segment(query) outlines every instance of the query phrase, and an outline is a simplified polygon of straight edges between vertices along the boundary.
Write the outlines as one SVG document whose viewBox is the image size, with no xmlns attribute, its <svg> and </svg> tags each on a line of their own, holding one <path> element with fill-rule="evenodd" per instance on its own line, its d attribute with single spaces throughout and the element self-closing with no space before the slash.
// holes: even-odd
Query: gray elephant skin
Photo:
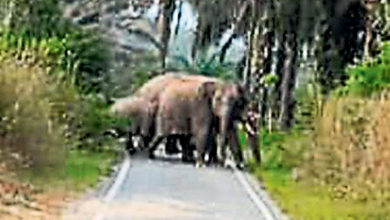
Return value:
<svg viewBox="0 0 390 220">
<path fill-rule="evenodd" d="M 186 135 L 192 136 L 195 140 L 196 146 L 198 153 L 197 163 L 200 165 L 204 162 L 205 149 L 210 149 L 210 146 L 214 140 L 217 132 L 220 132 L 222 153 L 224 152 L 226 143 L 229 143 L 232 152 L 237 162 L 241 163 L 243 159 L 234 122 L 240 119 L 245 107 L 246 102 L 244 90 L 239 84 L 225 82 L 215 78 L 196 75 L 184 75 L 179 82 L 169 84 L 160 95 L 156 119 L 157 135 L 157 140 L 173 134 Z M 155 145 L 150 149 L 150 155 L 152 156 Z M 225 158 L 223 153 L 222 162 Z"/>
<path fill-rule="evenodd" d="M 203 163 L 203 157 L 206 149 L 212 149 L 212 147 L 208 147 L 215 139 L 216 132 L 219 132 L 221 137 L 220 148 L 224 149 L 226 144 L 229 143 L 236 160 L 241 162 L 242 158 L 234 122 L 240 118 L 245 106 L 245 97 L 243 88 L 237 84 L 225 82 L 216 78 L 197 75 L 175 74 L 168 73 L 154 78 L 149 81 L 136 91 L 134 95 L 129 98 L 116 102 L 112 108 L 115 111 L 132 118 L 132 134 L 140 134 L 148 139 L 155 135 L 155 128 L 157 128 L 157 139 L 173 136 L 185 138 L 181 139 L 182 145 L 189 145 L 188 137 L 193 137 L 198 151 L 198 163 Z M 154 150 L 153 146 L 150 152 Z"/>
</svg>

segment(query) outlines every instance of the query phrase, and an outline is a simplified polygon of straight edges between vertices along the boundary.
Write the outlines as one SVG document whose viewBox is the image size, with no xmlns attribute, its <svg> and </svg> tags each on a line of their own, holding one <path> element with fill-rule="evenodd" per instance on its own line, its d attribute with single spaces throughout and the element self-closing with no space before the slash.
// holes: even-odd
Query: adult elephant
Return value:
<svg viewBox="0 0 390 220">
<path fill-rule="evenodd" d="M 240 118 L 242 111 L 244 110 L 245 102 L 244 90 L 237 84 L 225 82 L 214 78 L 195 75 L 185 75 L 177 83 L 168 85 L 160 95 L 156 119 L 157 137 L 155 143 L 150 150 L 150 156 L 153 157 L 153 152 L 158 143 L 164 138 L 171 135 L 191 135 L 195 140 L 198 153 L 197 164 L 201 166 L 204 162 L 205 149 L 209 148 L 216 135 L 212 128 L 216 126 L 221 136 L 221 145 L 223 149 L 227 142 L 230 143 L 231 149 L 236 160 L 241 163 L 243 159 L 236 132 L 233 122 Z"/>
<path fill-rule="evenodd" d="M 180 82 L 167 86 L 164 91 L 160 94 L 158 108 L 156 119 L 156 134 L 157 138 L 150 150 L 150 157 L 153 158 L 153 153 L 159 142 L 163 139 L 172 135 L 191 136 L 195 139 L 196 147 L 198 153 L 197 164 L 203 164 L 203 158 L 206 147 L 211 138 L 211 131 L 213 119 L 212 105 L 211 101 L 215 90 L 215 82 L 206 82 L 202 83 L 192 80 L 184 80 L 183 78 Z M 183 152 L 184 156 L 187 152 Z"/>
<path fill-rule="evenodd" d="M 146 147 L 155 133 L 155 125 L 157 110 L 160 109 L 161 114 L 167 114 L 179 111 L 175 116 L 176 120 L 169 120 L 165 123 L 172 124 L 175 130 L 166 129 L 160 136 L 160 141 L 163 137 L 179 139 L 184 150 L 183 154 L 184 160 L 191 160 L 191 150 L 189 138 L 194 135 L 194 131 L 191 131 L 189 124 L 183 126 L 183 118 L 192 119 L 196 118 L 196 114 L 190 113 L 192 111 L 186 111 L 184 117 L 179 108 L 175 109 L 174 103 L 176 98 L 184 99 L 180 102 L 182 106 L 195 102 L 179 96 L 187 93 L 179 90 L 186 88 L 175 86 L 191 82 L 191 87 L 187 88 L 187 92 L 191 91 L 191 97 L 198 97 L 203 92 L 203 96 L 196 106 L 190 110 L 196 109 L 206 103 L 211 112 L 206 116 L 208 121 L 210 116 L 212 130 L 209 130 L 210 135 L 206 138 L 206 142 L 205 146 L 199 148 L 202 153 L 205 147 L 212 156 L 217 148 L 213 147 L 216 133 L 219 132 L 222 140 L 220 148 L 224 149 L 226 144 L 229 143 L 232 151 L 235 156 L 237 161 L 242 161 L 242 154 L 240 148 L 234 123 L 240 117 L 245 105 L 245 98 L 243 90 L 240 85 L 225 82 L 216 78 L 198 75 L 191 75 L 180 73 L 166 73 L 168 74 L 158 76 L 150 80 L 140 88 L 129 98 L 121 100 L 114 104 L 113 109 L 115 105 L 123 107 L 120 108 L 116 107 L 116 111 L 132 118 L 132 126 L 128 145 L 130 150 L 132 147 L 131 136 L 140 134 Z M 201 143 L 198 133 L 197 143 Z M 161 102 L 165 107 L 161 109 Z M 167 141 L 169 143 L 176 143 L 173 141 Z M 164 120 L 160 117 L 160 121 Z M 222 160 L 224 162 L 224 154 Z M 171 101 L 167 102 L 168 98 Z M 159 100 L 163 98 L 164 101 Z M 165 122 L 159 123 L 160 125 Z M 173 109 L 172 111 L 167 109 Z"/>
<path fill-rule="evenodd" d="M 115 100 L 115 102 L 111 107 L 111 112 L 119 116 L 131 118 L 131 125 L 128 134 L 127 149 L 130 153 L 134 153 L 136 151 L 134 147 L 133 138 L 135 136 L 139 136 L 143 146 L 143 148 L 147 148 L 155 133 L 155 119 L 159 102 L 159 96 L 166 87 L 171 84 L 180 83 L 186 75 L 181 73 L 165 73 L 167 74 L 156 76 L 148 81 L 135 91 L 133 95 L 120 99 Z M 180 142 L 184 150 L 187 150 L 189 145 L 189 137 L 185 135 L 172 135 L 167 137 L 166 150 L 168 154 L 177 152 L 176 140 Z M 191 155 L 190 154 L 184 154 L 184 160 L 191 160 Z"/>
<path fill-rule="evenodd" d="M 140 136 L 141 141 L 144 148 L 148 147 L 149 143 L 155 135 L 155 127 L 154 122 L 157 109 L 159 95 L 167 85 L 174 82 L 180 78 L 178 75 L 172 74 L 167 74 L 155 77 L 147 82 L 135 91 L 133 95 L 120 99 L 115 100 L 115 103 L 111 107 L 111 112 L 116 115 L 124 117 L 130 118 L 131 124 L 128 133 L 128 140 L 126 146 L 127 150 L 132 154 L 136 151 L 134 147 L 133 138 L 135 136 Z"/>
</svg>

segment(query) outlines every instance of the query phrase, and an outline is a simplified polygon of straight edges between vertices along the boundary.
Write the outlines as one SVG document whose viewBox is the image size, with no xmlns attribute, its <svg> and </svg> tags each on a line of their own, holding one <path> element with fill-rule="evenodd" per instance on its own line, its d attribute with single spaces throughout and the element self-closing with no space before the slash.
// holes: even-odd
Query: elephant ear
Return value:
<svg viewBox="0 0 390 220">
<path fill-rule="evenodd" d="M 199 87 L 197 93 L 199 98 L 200 97 L 213 97 L 216 90 L 216 83 L 214 82 L 204 82 L 206 83 L 201 83 L 203 84 Z"/>
</svg>

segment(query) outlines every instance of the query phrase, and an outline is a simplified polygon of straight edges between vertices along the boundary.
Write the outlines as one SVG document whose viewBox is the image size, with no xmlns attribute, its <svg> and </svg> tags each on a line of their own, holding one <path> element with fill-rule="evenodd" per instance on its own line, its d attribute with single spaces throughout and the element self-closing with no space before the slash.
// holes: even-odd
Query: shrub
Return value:
<svg viewBox="0 0 390 220">
<path fill-rule="evenodd" d="M 58 165 L 62 161 L 64 140 L 62 133 L 64 128 L 60 122 L 66 107 L 65 105 L 74 97 L 68 97 L 69 93 L 64 93 L 58 89 L 56 84 L 53 84 L 50 78 L 39 68 L 19 68 L 9 63 L 3 63 L 0 67 L 0 95 L 2 98 L 0 102 L 0 149 L 3 154 L 20 154 L 22 160 L 26 159 L 27 163 L 31 163 L 34 168 L 40 168 L 46 166 L 53 166 Z M 22 161 L 14 161 L 18 163 Z"/>
<path fill-rule="evenodd" d="M 110 129 L 115 129 L 121 131 L 125 131 L 127 126 L 129 125 L 129 120 L 126 118 L 118 118 L 113 116 L 109 111 L 109 106 L 105 101 L 103 97 L 96 95 L 90 95 L 88 96 L 83 96 L 73 112 L 74 116 L 74 122 L 73 124 L 74 128 L 69 130 L 73 137 L 77 138 L 78 143 L 74 144 L 76 147 L 85 149 L 96 150 L 100 150 L 104 147 L 107 142 L 112 141 L 113 136 L 103 134 Z"/>
<path fill-rule="evenodd" d="M 311 159 L 307 164 L 306 169 L 310 175 L 316 177 L 320 184 L 331 185 L 335 197 L 340 198 L 345 197 L 360 200 L 374 199 L 383 202 L 390 198 L 390 194 L 386 193 L 389 189 L 390 171 L 385 167 L 389 167 L 390 155 L 389 134 L 388 125 L 390 122 L 390 100 L 384 100 L 364 99 L 358 98 L 345 97 L 333 99 L 326 104 L 323 116 L 319 118 L 316 124 L 315 139 L 315 144 L 312 150 Z"/>
<path fill-rule="evenodd" d="M 355 66 L 347 70 L 347 74 L 349 78 L 346 85 L 337 91 L 339 92 L 337 93 L 354 95 L 361 96 L 369 96 L 382 90 L 388 87 L 390 83 L 390 43 L 388 42 L 383 45 L 382 51 L 378 58 L 374 60 L 366 62 L 360 65 Z"/>
<path fill-rule="evenodd" d="M 74 28 L 71 32 L 63 37 L 55 36 L 48 38 L 44 38 L 40 39 L 36 37 L 28 35 L 23 32 L 4 32 L 0 33 L 0 59 L 4 60 L 9 59 L 13 59 L 24 65 L 39 65 L 49 74 L 53 74 L 57 75 L 61 78 L 76 85 L 85 93 L 98 92 L 102 91 L 103 85 L 107 80 L 108 74 L 105 74 L 110 67 L 110 52 L 107 45 L 104 40 L 97 35 L 91 32 L 82 31 Z"/>
<path fill-rule="evenodd" d="M 262 167 L 263 169 L 291 171 L 294 168 L 300 167 L 304 160 L 305 153 L 309 146 L 311 140 L 310 135 L 304 134 L 297 130 L 293 130 L 287 133 L 276 131 L 274 132 L 264 131 L 261 133 L 260 144 L 263 156 L 263 162 Z"/>
</svg>

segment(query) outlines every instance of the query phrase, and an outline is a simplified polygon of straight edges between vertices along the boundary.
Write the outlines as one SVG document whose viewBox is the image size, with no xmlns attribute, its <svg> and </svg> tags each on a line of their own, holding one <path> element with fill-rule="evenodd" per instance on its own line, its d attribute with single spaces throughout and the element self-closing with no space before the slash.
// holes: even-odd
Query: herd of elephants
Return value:
<svg viewBox="0 0 390 220">
<path fill-rule="evenodd" d="M 239 84 L 212 77 L 200 75 L 193 75 L 182 72 L 177 73 L 167 73 L 152 78 L 134 92 L 131 96 L 119 99 L 111 106 L 111 113 L 121 117 L 128 117 L 131 121 L 127 149 L 131 154 L 137 151 L 132 137 L 138 136 L 141 144 L 136 144 L 140 150 L 149 149 L 149 157 L 154 159 L 154 152 L 161 142 L 165 140 L 165 153 L 170 154 L 179 153 L 181 148 L 183 162 L 195 162 L 197 167 L 212 163 L 224 164 L 226 160 L 227 145 L 239 169 L 244 167 L 243 157 L 236 124 L 240 122 L 246 122 L 248 101 L 245 88 Z M 256 155 L 258 149 L 252 149 Z"/>
</svg>

